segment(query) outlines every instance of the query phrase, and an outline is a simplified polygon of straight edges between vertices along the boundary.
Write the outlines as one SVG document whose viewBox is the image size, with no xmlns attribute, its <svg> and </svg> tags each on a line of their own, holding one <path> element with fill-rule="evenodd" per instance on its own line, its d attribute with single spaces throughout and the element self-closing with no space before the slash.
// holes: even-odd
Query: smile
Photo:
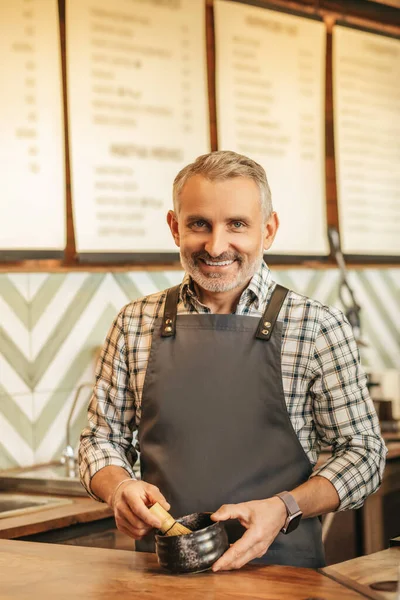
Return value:
<svg viewBox="0 0 400 600">
<path fill-rule="evenodd" d="M 204 263 L 208 266 L 228 266 L 232 264 L 233 264 L 234 260 L 228 261 L 219 261 L 221 262 L 208 261 L 204 259 L 202 259 Z"/>
</svg>

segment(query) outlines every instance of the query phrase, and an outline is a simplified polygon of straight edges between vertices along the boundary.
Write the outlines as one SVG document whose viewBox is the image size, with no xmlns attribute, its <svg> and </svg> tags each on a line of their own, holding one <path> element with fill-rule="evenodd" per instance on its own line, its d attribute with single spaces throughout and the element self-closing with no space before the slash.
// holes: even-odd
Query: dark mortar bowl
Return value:
<svg viewBox="0 0 400 600">
<path fill-rule="evenodd" d="M 219 522 L 213 522 L 210 518 L 211 513 L 195 513 L 176 520 L 187 527 L 194 533 L 176 536 L 167 536 L 160 534 L 155 534 L 156 552 L 159 564 L 164 568 L 173 573 L 193 573 L 207 570 L 229 547 L 228 537 L 224 525 Z"/>
</svg>

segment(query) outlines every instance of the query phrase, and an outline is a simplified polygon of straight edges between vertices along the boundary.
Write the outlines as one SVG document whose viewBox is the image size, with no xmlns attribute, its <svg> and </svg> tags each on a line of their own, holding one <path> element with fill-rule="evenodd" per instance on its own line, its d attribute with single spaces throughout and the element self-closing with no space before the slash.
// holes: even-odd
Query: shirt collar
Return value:
<svg viewBox="0 0 400 600">
<path fill-rule="evenodd" d="M 269 268 L 263 260 L 260 267 L 256 272 L 243 292 L 239 301 L 240 304 L 249 300 L 253 302 L 256 309 L 260 308 L 265 304 L 272 281 L 272 276 Z M 180 299 L 188 310 L 189 309 L 199 302 L 194 288 L 193 281 L 189 274 L 186 273 L 181 284 L 180 295 Z"/>
<path fill-rule="evenodd" d="M 193 306 L 194 302 L 196 301 L 198 302 L 197 296 L 194 289 L 193 281 L 189 274 L 186 272 L 181 285 L 180 292 L 180 301 L 184 303 L 185 307 L 188 309 Z"/>
<path fill-rule="evenodd" d="M 268 294 L 272 281 L 272 276 L 270 270 L 263 260 L 259 269 L 253 276 L 248 286 L 244 291 L 240 300 L 239 303 L 242 301 L 243 296 L 247 294 L 253 294 L 254 301 L 256 309 L 263 306 L 267 298 Z"/>
</svg>

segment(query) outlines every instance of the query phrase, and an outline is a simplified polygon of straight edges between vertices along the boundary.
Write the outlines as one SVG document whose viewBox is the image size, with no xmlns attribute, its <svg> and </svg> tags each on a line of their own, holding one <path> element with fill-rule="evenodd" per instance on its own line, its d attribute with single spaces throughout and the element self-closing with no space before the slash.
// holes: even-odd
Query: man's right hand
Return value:
<svg viewBox="0 0 400 600">
<path fill-rule="evenodd" d="M 161 525 L 160 521 L 149 511 L 149 507 L 158 501 L 165 510 L 170 510 L 170 505 L 166 500 L 157 487 L 144 481 L 131 479 L 125 482 L 117 489 L 112 499 L 112 506 L 118 530 L 137 540 L 141 539 L 149 533 L 154 528 L 159 528 Z"/>
</svg>

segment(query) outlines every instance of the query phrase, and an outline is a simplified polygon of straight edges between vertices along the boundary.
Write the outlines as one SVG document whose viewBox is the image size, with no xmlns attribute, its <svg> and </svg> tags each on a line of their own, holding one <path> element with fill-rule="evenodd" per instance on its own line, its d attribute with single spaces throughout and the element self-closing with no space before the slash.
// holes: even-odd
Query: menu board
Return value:
<svg viewBox="0 0 400 600">
<path fill-rule="evenodd" d="M 324 106 L 326 30 L 322 22 L 285 13 L 223 0 L 215 0 L 216 76 L 218 144 L 220 150 L 232 150 L 250 157 L 262 165 L 266 171 L 272 194 L 273 205 L 280 218 L 280 227 L 270 253 L 296 255 L 328 255 L 328 245 L 326 233 Z"/>
<path fill-rule="evenodd" d="M 66 242 L 64 146 L 61 65 L 57 0 L 0 0 L 0 79 L 1 83 L 0 106 L 0 257 L 54 257 L 62 255 Z"/>
<path fill-rule="evenodd" d="M 111 3 L 107 0 L 66 0 L 66 17 L 68 92 L 72 193 L 76 248 L 81 257 L 96 260 L 96 256 L 118 258 L 130 253 L 163 253 L 177 250 L 166 222 L 166 213 L 172 206 L 172 183 L 179 170 L 198 156 L 210 151 L 206 66 L 205 5 L 203 0 L 117 0 Z"/>
<path fill-rule="evenodd" d="M 348 255 L 391 256 L 400 256 L 400 40 L 336 25 L 333 29 L 333 73 L 335 149 L 338 203 L 342 250 Z"/>
</svg>

